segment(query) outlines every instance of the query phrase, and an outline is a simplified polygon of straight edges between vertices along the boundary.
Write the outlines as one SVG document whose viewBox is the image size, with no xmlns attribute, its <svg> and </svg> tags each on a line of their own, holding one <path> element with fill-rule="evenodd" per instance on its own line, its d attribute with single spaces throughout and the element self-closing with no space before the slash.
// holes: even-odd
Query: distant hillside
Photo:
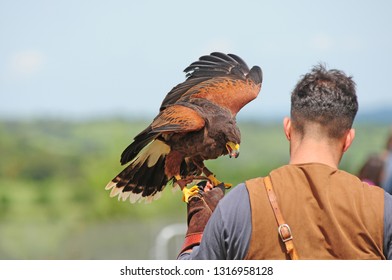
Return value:
<svg viewBox="0 0 392 280">
<path fill-rule="evenodd" d="M 381 107 L 371 110 L 364 110 L 360 109 L 357 115 L 355 122 L 358 123 L 382 124 L 383 125 L 392 124 L 392 106 L 388 107 Z M 280 111 L 272 115 L 268 114 L 264 112 L 262 113 L 251 115 L 243 115 L 245 114 L 239 116 L 239 122 L 251 122 L 269 124 L 281 124 L 284 117 L 289 115 L 288 114 Z"/>
<path fill-rule="evenodd" d="M 383 107 L 383 108 L 376 109 L 371 111 L 367 111 L 363 112 L 359 111 L 357 118 L 357 121 L 363 123 L 375 123 L 388 124 L 392 124 L 392 108 L 387 107 Z"/>
</svg>

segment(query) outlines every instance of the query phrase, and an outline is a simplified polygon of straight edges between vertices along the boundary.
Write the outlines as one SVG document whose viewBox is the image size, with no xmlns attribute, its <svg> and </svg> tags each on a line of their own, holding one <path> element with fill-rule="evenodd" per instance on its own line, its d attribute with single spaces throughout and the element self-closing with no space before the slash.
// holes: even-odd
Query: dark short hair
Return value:
<svg viewBox="0 0 392 280">
<path fill-rule="evenodd" d="M 324 65 L 320 64 L 313 67 L 309 73 L 303 76 L 294 89 L 291 95 L 291 111 L 292 125 L 303 135 L 306 131 L 306 125 L 310 122 L 320 124 L 325 130 L 328 136 L 332 138 L 340 138 L 351 128 L 358 109 L 358 105 L 356 93 L 355 84 L 351 76 L 347 76 L 344 72 L 335 69 L 327 70 Z"/>
</svg>

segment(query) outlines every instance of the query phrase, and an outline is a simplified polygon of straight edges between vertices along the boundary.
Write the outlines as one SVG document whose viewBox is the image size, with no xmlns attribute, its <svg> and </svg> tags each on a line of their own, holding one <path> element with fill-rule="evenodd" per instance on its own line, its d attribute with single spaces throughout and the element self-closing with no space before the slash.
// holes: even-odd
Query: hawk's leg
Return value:
<svg viewBox="0 0 392 280">
<path fill-rule="evenodd" d="M 187 176 L 183 177 L 180 175 L 181 171 L 180 167 L 182 162 L 184 158 L 183 154 L 177 151 L 173 150 L 166 156 L 165 169 L 165 173 L 168 178 L 175 178 L 175 183 L 179 186 L 183 193 L 183 201 L 188 202 L 189 198 L 194 195 L 198 193 L 199 190 L 197 186 L 191 187 L 189 190 L 186 186 L 194 180 L 194 176 Z"/>
<path fill-rule="evenodd" d="M 184 202 L 188 202 L 190 197 L 195 195 L 198 194 L 199 190 L 198 186 L 195 185 L 188 189 L 186 186 L 190 183 L 195 179 L 196 179 L 195 176 L 188 176 L 184 178 L 183 178 L 179 175 L 174 176 L 176 181 L 176 182 L 180 187 L 183 193 L 183 200 Z"/>
<path fill-rule="evenodd" d="M 222 183 L 222 182 L 218 180 L 215 176 L 208 168 L 204 166 L 203 168 L 203 172 L 207 177 L 213 185 L 214 186 L 216 186 Z M 232 184 L 228 183 L 224 183 L 225 188 L 228 189 L 232 187 Z"/>
<path fill-rule="evenodd" d="M 210 181 L 213 185 L 214 186 L 216 186 L 222 183 L 222 182 L 218 180 L 215 176 L 204 164 L 202 159 L 200 158 L 196 159 L 193 159 L 193 162 L 197 167 L 206 177 L 206 179 Z M 232 187 L 232 184 L 228 183 L 224 183 L 226 189 L 228 189 Z"/>
</svg>

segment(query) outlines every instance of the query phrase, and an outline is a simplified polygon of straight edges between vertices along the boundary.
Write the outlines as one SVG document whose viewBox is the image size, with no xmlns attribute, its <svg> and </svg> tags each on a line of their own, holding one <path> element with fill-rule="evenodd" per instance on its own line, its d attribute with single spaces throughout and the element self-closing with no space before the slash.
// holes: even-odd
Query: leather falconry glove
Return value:
<svg viewBox="0 0 392 280">
<path fill-rule="evenodd" d="M 220 200 L 224 197 L 225 193 L 225 187 L 224 183 L 222 183 L 209 190 L 206 187 L 206 181 L 198 183 L 199 191 L 198 193 L 190 197 L 187 206 L 188 219 L 187 217 L 188 228 L 182 248 L 180 254 L 190 250 L 195 246 L 199 245 L 201 241 L 203 232 L 206 225 L 217 205 Z"/>
</svg>

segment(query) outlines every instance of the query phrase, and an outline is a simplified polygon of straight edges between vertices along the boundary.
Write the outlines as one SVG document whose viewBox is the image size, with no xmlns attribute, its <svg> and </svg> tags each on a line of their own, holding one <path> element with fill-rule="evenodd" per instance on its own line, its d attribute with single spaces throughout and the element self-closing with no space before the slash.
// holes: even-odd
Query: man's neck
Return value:
<svg viewBox="0 0 392 280">
<path fill-rule="evenodd" d="M 313 139 L 307 140 L 304 139 L 296 144 L 291 142 L 290 164 L 313 163 L 321 163 L 333 167 L 337 169 L 343 153 L 341 148 L 337 144 L 333 145 L 330 143 L 321 141 L 317 141 Z"/>
</svg>

